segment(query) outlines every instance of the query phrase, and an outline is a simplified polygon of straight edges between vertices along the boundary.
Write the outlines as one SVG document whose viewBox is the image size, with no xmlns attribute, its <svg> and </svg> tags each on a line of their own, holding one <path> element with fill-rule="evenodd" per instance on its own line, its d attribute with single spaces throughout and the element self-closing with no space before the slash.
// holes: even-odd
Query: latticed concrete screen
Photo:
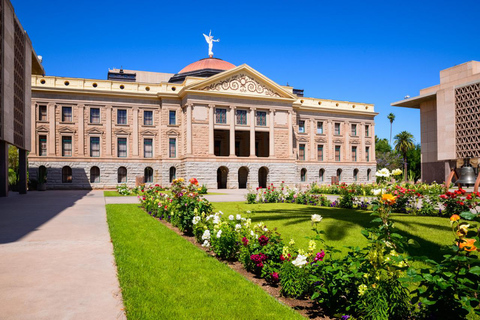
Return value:
<svg viewBox="0 0 480 320">
<path fill-rule="evenodd" d="M 25 37 L 21 26 L 15 20 L 14 47 L 15 52 L 14 61 L 14 143 L 24 148 L 24 131 L 25 87 Z"/>
<path fill-rule="evenodd" d="M 456 145 L 456 150 L 457 158 L 475 158 L 480 157 L 480 82 L 454 89 L 455 91 Z"/>
</svg>

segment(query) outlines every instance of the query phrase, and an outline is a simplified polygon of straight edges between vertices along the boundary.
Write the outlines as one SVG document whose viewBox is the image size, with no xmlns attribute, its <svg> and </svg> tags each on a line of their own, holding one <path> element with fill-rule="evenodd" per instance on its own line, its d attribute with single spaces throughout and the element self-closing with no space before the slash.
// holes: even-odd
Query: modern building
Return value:
<svg viewBox="0 0 480 320">
<path fill-rule="evenodd" d="M 36 177 L 40 171 L 47 172 L 47 188 L 98 188 L 113 187 L 122 183 L 134 185 L 139 176 L 147 183 L 169 184 L 175 177 L 196 178 L 210 188 L 240 188 L 264 186 L 271 183 L 302 186 L 313 182 L 328 183 L 337 177 L 340 182 L 357 183 L 374 182 L 375 175 L 374 105 L 303 97 L 303 91 L 287 86 L 282 86 L 245 64 L 237 66 L 220 59 L 209 57 L 190 64 L 176 74 L 172 74 L 116 69 L 108 71 L 108 80 L 98 80 L 45 76 L 32 76 L 32 151 L 29 156 L 30 177 Z"/>
<path fill-rule="evenodd" d="M 471 164 L 477 168 L 480 155 L 480 61 L 471 61 L 440 71 L 440 84 L 420 90 L 419 96 L 392 103 L 392 106 L 413 108 L 420 109 L 421 129 L 421 139 L 422 161 L 421 165 L 422 175 L 422 181 L 429 182 L 435 181 L 440 182 L 446 181 L 452 169 L 458 169 L 465 159 L 470 159 Z"/>
<path fill-rule="evenodd" d="M 0 127 L 0 196 L 8 196 L 8 145 L 15 145 L 19 150 L 19 193 L 27 193 L 27 153 L 30 149 L 31 133 L 31 111 L 30 107 L 31 95 L 31 75 L 44 75 L 44 70 L 34 51 L 30 40 L 20 23 L 9 0 L 0 0 Z"/>
</svg>

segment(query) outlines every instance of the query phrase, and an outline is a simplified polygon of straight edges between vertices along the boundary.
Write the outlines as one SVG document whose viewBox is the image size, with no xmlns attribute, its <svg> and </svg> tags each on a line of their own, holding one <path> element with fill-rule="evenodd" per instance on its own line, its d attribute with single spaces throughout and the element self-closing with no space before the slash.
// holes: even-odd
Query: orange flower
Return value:
<svg viewBox="0 0 480 320">
<path fill-rule="evenodd" d="M 397 197 L 392 195 L 393 194 L 383 194 L 382 197 L 382 201 L 388 205 L 392 205 L 395 204 L 396 200 Z"/>
<path fill-rule="evenodd" d="M 459 245 L 459 248 L 469 252 L 477 250 L 477 249 L 474 244 L 476 241 L 476 239 L 463 239 Z"/>
<path fill-rule="evenodd" d="M 450 221 L 455 222 L 453 221 L 458 221 L 460 218 L 460 216 L 456 214 L 455 214 L 450 217 Z"/>
<path fill-rule="evenodd" d="M 191 178 L 189 181 L 190 183 L 194 185 L 198 185 L 198 180 L 195 178 Z"/>
</svg>

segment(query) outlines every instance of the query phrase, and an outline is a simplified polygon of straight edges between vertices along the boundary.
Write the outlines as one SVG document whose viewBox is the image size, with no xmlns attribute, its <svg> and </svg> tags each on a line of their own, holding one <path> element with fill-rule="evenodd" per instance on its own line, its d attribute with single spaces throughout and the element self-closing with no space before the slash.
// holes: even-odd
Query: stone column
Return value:
<svg viewBox="0 0 480 320">
<path fill-rule="evenodd" d="M 375 162 L 376 161 L 375 152 L 375 147 L 374 143 L 372 143 L 368 146 L 370 146 L 370 160 L 371 162 Z M 375 135 L 374 128 L 374 123 L 370 123 L 370 141 L 375 141 L 374 139 Z"/>
<path fill-rule="evenodd" d="M 57 136 L 56 129 L 56 107 L 55 103 L 48 103 L 48 107 L 49 129 L 49 134 L 47 142 L 48 144 L 48 155 L 51 156 L 55 156 L 57 152 L 56 149 L 56 134 Z"/>
<path fill-rule="evenodd" d="M 229 133 L 230 137 L 230 155 L 231 157 L 235 156 L 235 115 L 236 107 L 234 106 L 230 106 L 230 131 Z"/>
<path fill-rule="evenodd" d="M 186 141 L 187 145 L 186 146 L 186 151 L 188 155 L 191 154 L 192 154 L 192 104 L 187 104 L 186 107 L 186 115 L 187 119 L 186 124 L 186 136 L 187 134 Z"/>
<path fill-rule="evenodd" d="M 250 157 L 255 157 L 255 116 L 256 108 L 251 108 L 250 111 Z"/>
<path fill-rule="evenodd" d="M 138 107 L 133 107 L 133 132 L 132 136 L 133 142 L 133 156 L 139 156 L 139 132 L 138 119 L 139 121 L 138 112 Z"/>
<path fill-rule="evenodd" d="M 1 140 L 0 141 L 0 197 L 4 197 L 8 196 L 8 145 L 5 141 Z"/>
<path fill-rule="evenodd" d="M 343 158 L 346 160 L 352 160 L 351 157 L 351 150 L 349 142 L 350 139 L 351 129 L 349 121 L 346 121 L 344 124 L 344 132 L 343 137 L 344 135 L 345 154 Z"/>
<path fill-rule="evenodd" d="M 293 151 L 293 132 L 292 115 L 293 111 L 289 111 L 288 114 L 288 140 L 289 158 L 291 158 L 294 156 Z"/>
<path fill-rule="evenodd" d="M 37 109 L 36 104 L 33 100 L 31 103 L 31 111 L 32 109 L 31 116 L 31 132 L 31 148 L 30 155 L 35 156 L 33 155 L 38 155 L 39 152 L 38 147 L 39 145 L 38 136 L 36 132 L 36 119 L 38 112 L 38 107 Z"/>
<path fill-rule="evenodd" d="M 27 192 L 27 151 L 23 149 L 18 149 L 19 155 L 19 179 L 18 183 L 19 191 L 20 194 L 26 194 Z"/>
<path fill-rule="evenodd" d="M 106 141 L 106 150 L 105 154 L 108 156 L 112 156 L 112 107 L 111 105 L 107 105 L 105 109 L 106 111 L 106 131 L 105 135 Z"/>
<path fill-rule="evenodd" d="M 275 155 L 275 148 L 274 129 L 274 117 L 275 111 L 272 109 L 270 109 L 269 116 L 269 157 L 274 157 Z"/>
<path fill-rule="evenodd" d="M 209 110 L 209 155 L 214 155 L 214 111 L 215 105 L 211 104 L 209 106 L 208 104 Z"/>
<path fill-rule="evenodd" d="M 85 148 L 84 147 L 85 143 L 84 124 L 84 111 L 85 107 L 83 104 L 79 104 L 81 105 L 78 105 L 78 136 L 77 140 L 78 148 L 78 156 L 84 157 L 85 151 L 84 153 Z"/>
<path fill-rule="evenodd" d="M 316 151 L 315 144 L 315 121 L 312 117 L 310 120 L 310 138 L 309 136 L 310 142 L 310 158 L 313 162 L 314 161 L 316 160 L 316 156 L 315 151 Z"/>
<path fill-rule="evenodd" d="M 327 120 L 327 146 L 326 150 L 328 150 L 328 155 L 327 159 L 330 161 L 333 161 L 335 156 L 334 151 L 335 153 L 335 148 L 333 144 L 333 125 L 331 119 Z"/>
<path fill-rule="evenodd" d="M 365 135 L 365 131 L 366 125 L 365 127 L 365 122 L 362 122 L 360 126 L 359 126 L 361 131 L 360 132 L 361 139 L 360 140 L 360 150 L 357 150 L 357 157 L 359 161 L 366 161 Z"/>
</svg>

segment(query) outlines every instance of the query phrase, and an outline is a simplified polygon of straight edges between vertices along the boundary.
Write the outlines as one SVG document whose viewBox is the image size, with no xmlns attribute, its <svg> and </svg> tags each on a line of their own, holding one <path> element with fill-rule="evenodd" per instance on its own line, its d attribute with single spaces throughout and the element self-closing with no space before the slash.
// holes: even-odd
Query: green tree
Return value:
<svg viewBox="0 0 480 320">
<path fill-rule="evenodd" d="M 420 144 L 416 144 L 414 149 L 409 150 L 407 153 L 407 161 L 409 165 L 409 176 L 412 175 L 416 181 L 417 180 L 421 177 L 421 148 Z"/>
<path fill-rule="evenodd" d="M 19 157 L 18 148 L 12 145 L 9 145 L 8 148 L 8 167 L 12 169 L 17 173 L 18 171 L 19 161 Z"/>
<path fill-rule="evenodd" d="M 406 182 L 407 178 L 407 155 L 408 151 L 414 149 L 415 147 L 414 142 L 414 138 L 412 134 L 406 131 L 402 131 L 394 137 L 395 139 L 395 151 L 399 152 L 402 155 L 404 164 L 404 179 Z"/>
<path fill-rule="evenodd" d="M 389 119 L 391 127 L 390 130 L 390 145 L 392 142 L 392 131 L 393 123 L 395 119 L 395 115 L 392 113 L 391 113 L 386 117 Z"/>
<path fill-rule="evenodd" d="M 391 152 L 392 150 L 391 146 L 386 138 L 382 139 L 378 138 L 379 137 L 375 135 L 375 148 L 376 154 L 382 153 Z"/>
</svg>

